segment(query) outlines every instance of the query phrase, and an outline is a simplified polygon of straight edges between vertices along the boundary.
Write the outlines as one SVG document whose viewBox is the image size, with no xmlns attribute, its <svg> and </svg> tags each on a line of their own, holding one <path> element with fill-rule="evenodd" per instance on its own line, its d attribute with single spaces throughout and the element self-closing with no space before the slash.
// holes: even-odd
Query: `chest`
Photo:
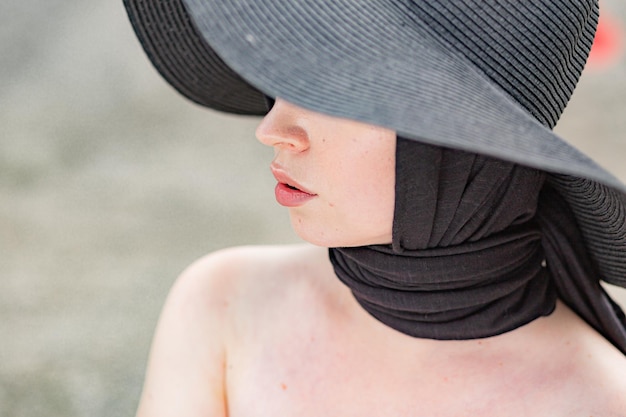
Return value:
<svg viewBox="0 0 626 417">
<path fill-rule="evenodd" d="M 232 354 L 227 367 L 227 386 L 230 417 L 293 416 L 303 417 L 336 416 L 374 417 L 389 416 L 400 417 L 481 415 L 486 417 L 490 416 L 571 415 L 571 404 L 580 406 L 568 383 L 554 384 L 558 371 L 549 367 L 533 381 L 528 381 L 526 369 L 508 368 L 496 358 L 492 361 L 470 364 L 461 368 L 444 363 L 433 363 L 429 357 L 383 354 L 375 347 L 376 343 L 358 342 L 342 333 L 304 331 L 300 329 L 289 338 L 261 337 L 250 349 Z"/>
</svg>

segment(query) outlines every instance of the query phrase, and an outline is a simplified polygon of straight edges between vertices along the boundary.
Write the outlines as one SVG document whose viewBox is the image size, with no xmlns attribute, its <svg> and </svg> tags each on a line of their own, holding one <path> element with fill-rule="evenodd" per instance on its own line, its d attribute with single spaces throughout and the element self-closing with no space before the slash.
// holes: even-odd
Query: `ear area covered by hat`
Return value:
<svg viewBox="0 0 626 417">
<path fill-rule="evenodd" d="M 124 0 L 131 22 L 149 58 L 164 78 L 182 94 L 198 104 L 217 110 L 246 115 L 263 115 L 267 110 L 265 95 L 281 98 L 314 111 L 387 127 L 404 137 L 430 144 L 482 154 L 548 171 L 548 181 L 569 205 L 602 280 L 626 287 L 626 186 L 595 162 L 551 131 L 571 96 L 589 54 L 598 20 L 598 0 L 541 0 L 530 2 L 507 0 L 439 1 L 384 0 L 366 3 L 346 0 Z"/>
</svg>

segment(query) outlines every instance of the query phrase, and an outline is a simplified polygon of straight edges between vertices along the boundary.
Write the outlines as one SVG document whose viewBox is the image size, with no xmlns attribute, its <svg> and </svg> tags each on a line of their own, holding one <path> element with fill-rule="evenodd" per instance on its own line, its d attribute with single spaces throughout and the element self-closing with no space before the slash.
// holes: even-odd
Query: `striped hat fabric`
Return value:
<svg viewBox="0 0 626 417">
<path fill-rule="evenodd" d="M 262 115 L 268 111 L 265 96 L 280 97 L 299 106 L 322 113 L 388 127 L 400 136 L 426 143 L 487 155 L 547 171 L 550 182 L 570 205 L 588 249 L 603 280 L 626 288 L 626 185 L 552 131 L 575 88 L 591 49 L 598 18 L 598 0 L 462 0 L 438 1 L 392 0 L 363 1 L 335 0 L 124 0 L 131 22 L 147 54 L 161 75 L 184 96 L 205 107 L 237 114 Z"/>
</svg>

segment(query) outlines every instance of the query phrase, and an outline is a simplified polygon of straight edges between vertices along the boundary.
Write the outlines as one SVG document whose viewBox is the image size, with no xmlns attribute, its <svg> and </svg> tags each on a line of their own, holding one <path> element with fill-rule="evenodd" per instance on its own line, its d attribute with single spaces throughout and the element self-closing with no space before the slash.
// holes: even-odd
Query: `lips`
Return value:
<svg viewBox="0 0 626 417">
<path fill-rule="evenodd" d="M 273 164 L 270 168 L 278 183 L 275 188 L 275 196 L 278 203 L 287 207 L 295 207 L 303 205 L 308 201 L 316 197 L 317 195 L 309 191 L 299 184 L 288 175 L 283 168 Z"/>
</svg>

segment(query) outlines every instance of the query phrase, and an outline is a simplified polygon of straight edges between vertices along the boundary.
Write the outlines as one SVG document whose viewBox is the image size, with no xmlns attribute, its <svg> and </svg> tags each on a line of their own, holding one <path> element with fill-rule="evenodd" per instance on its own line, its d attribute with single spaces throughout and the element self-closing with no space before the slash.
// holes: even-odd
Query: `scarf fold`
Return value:
<svg viewBox="0 0 626 417">
<path fill-rule="evenodd" d="M 538 218 L 543 234 L 543 244 L 550 273 L 558 292 L 559 297 L 574 311 L 626 355 L 626 317 L 620 307 L 613 301 L 600 284 L 599 278 L 601 274 L 585 247 L 573 213 L 564 199 L 551 183 L 560 179 L 553 178 L 542 190 L 539 201 Z"/>
<path fill-rule="evenodd" d="M 469 339 L 493 336 L 516 328 L 553 311 L 556 300 L 556 293 L 545 267 L 541 233 L 535 217 L 539 193 L 546 177 L 543 172 L 475 154 L 433 146 L 398 138 L 396 154 L 396 196 L 392 244 L 352 248 L 331 248 L 329 255 L 337 276 L 351 289 L 356 299 L 366 311 L 385 324 L 410 336 L 435 339 Z"/>
<path fill-rule="evenodd" d="M 606 293 L 599 283 L 600 273 L 585 247 L 573 214 L 553 183 L 568 179 L 547 175 L 542 171 L 483 156 L 398 138 L 396 152 L 396 191 L 392 244 L 329 249 L 329 255 L 337 277 L 348 286 L 361 306 L 382 323 L 414 337 L 448 340 L 460 340 L 494 336 L 517 328 L 541 316 L 549 315 L 555 307 L 557 296 L 621 351 L 626 353 L 626 317 L 620 308 Z M 588 194 L 594 190 L 580 189 Z"/>
</svg>

